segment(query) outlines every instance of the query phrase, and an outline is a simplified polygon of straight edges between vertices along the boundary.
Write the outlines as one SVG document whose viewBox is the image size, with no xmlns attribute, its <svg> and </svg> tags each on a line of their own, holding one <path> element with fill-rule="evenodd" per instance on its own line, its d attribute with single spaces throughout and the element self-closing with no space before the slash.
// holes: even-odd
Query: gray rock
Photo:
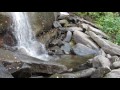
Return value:
<svg viewBox="0 0 120 90">
<path fill-rule="evenodd" d="M 30 64 L 32 71 L 32 73 L 43 73 L 50 74 L 61 73 L 67 71 L 67 70 L 66 66 L 60 64 L 54 63 L 42 63 L 36 64 L 38 63 L 33 63 L 31 64 Z"/>
<path fill-rule="evenodd" d="M 10 73 L 9 71 L 8 73 L 8 71 L 1 63 L 0 61 L 0 78 L 13 78 L 13 77 Z"/>
<path fill-rule="evenodd" d="M 69 27 L 65 29 L 67 30 L 65 31 L 72 31 L 70 32 L 78 31 L 82 31 L 84 30 L 80 27 Z"/>
<path fill-rule="evenodd" d="M 55 55 L 63 55 L 65 53 L 59 48 L 61 47 L 55 46 L 49 49 L 53 52 L 54 52 Z"/>
<path fill-rule="evenodd" d="M 54 20 L 53 25 L 55 28 L 58 28 L 62 27 L 60 23 L 57 21 L 55 21 Z"/>
<path fill-rule="evenodd" d="M 53 22 L 55 19 L 54 12 L 27 12 L 28 16 L 30 19 L 29 19 L 31 26 L 32 30 L 34 31 L 35 35 L 38 35 L 39 33 L 44 31 L 45 30 L 50 30 L 52 26 Z"/>
<path fill-rule="evenodd" d="M 120 78 L 120 67 L 119 69 L 115 69 L 110 72 L 107 74 L 106 74 L 104 78 Z"/>
<path fill-rule="evenodd" d="M 115 61 L 112 66 L 113 66 L 114 69 L 119 68 L 120 68 L 120 61 Z"/>
<path fill-rule="evenodd" d="M 77 43 L 81 43 L 93 49 L 99 50 L 97 49 L 99 49 L 97 45 L 92 41 L 94 40 L 91 40 L 89 36 L 84 33 L 79 31 L 75 31 L 73 35 L 75 43 L 76 42 Z"/>
<path fill-rule="evenodd" d="M 68 31 L 66 35 L 66 38 L 62 41 L 69 42 L 70 42 L 71 38 L 72 40 L 72 35 L 71 31 Z"/>
<path fill-rule="evenodd" d="M 109 54 L 108 54 L 105 56 L 109 59 L 111 59 L 112 56 Z"/>
<path fill-rule="evenodd" d="M 97 34 L 102 36 L 103 38 L 107 38 L 108 39 L 110 37 L 103 32 L 101 31 L 103 30 L 100 30 L 89 25 L 88 27 L 88 31 L 91 31 Z"/>
<path fill-rule="evenodd" d="M 104 68 L 103 67 L 96 69 L 96 70 L 91 76 L 91 78 L 102 78 L 108 73 L 111 71 L 110 68 L 106 68 L 108 67 Z"/>
<path fill-rule="evenodd" d="M 71 48 L 71 47 L 69 43 L 64 43 L 64 44 L 61 48 L 61 50 L 63 50 L 65 54 L 70 54 Z"/>
<path fill-rule="evenodd" d="M 73 23 L 76 24 L 79 22 L 78 18 L 75 16 L 69 16 L 68 19 L 68 21 Z"/>
<path fill-rule="evenodd" d="M 110 58 L 110 62 L 113 63 L 117 61 L 120 61 L 119 57 L 117 56 L 113 56 Z"/>
<path fill-rule="evenodd" d="M 61 25 L 67 27 L 65 26 L 69 26 L 69 22 L 65 19 L 61 20 L 59 20 L 59 22 Z"/>
<path fill-rule="evenodd" d="M 98 52 L 97 51 L 90 48 L 82 44 L 79 43 L 75 45 L 72 50 L 73 50 L 73 53 L 77 54 L 75 55 L 84 56 L 88 56 L 91 55 L 89 56 L 93 55 L 94 56 L 95 54 L 96 56 Z"/>
<path fill-rule="evenodd" d="M 113 44 L 108 43 L 108 40 L 102 38 L 95 34 L 94 32 L 90 31 L 89 30 L 89 34 L 92 39 L 105 51 L 105 53 L 113 55 L 120 55 L 120 48 L 117 46 Z M 109 42 L 110 42 L 110 41 L 109 40 Z M 112 43 L 112 42 L 111 41 L 111 43 Z"/>
<path fill-rule="evenodd" d="M 99 51 L 99 55 L 101 55 L 105 57 L 106 55 L 106 54 L 101 48 Z"/>
<path fill-rule="evenodd" d="M 16 71 L 15 71 L 11 74 L 16 78 L 30 78 L 32 74 L 31 69 L 32 68 L 28 65 L 24 63 L 22 66 L 23 67 L 18 67 L 17 66 Z"/>
<path fill-rule="evenodd" d="M 91 76 L 94 71 L 95 73 L 95 68 L 91 68 L 77 72 L 74 73 L 70 73 L 58 74 L 53 75 L 49 78 L 83 78 L 90 77 Z"/>
<path fill-rule="evenodd" d="M 55 39 L 50 43 L 49 44 L 50 47 L 56 46 L 60 46 L 64 44 L 63 43 L 60 39 Z"/>
<path fill-rule="evenodd" d="M 93 62 L 92 60 L 93 66 L 94 68 L 98 68 L 101 67 L 106 68 L 104 67 L 110 68 L 111 63 L 108 58 L 105 57 L 101 55 L 97 55 L 99 56 L 94 57 Z"/>
</svg>

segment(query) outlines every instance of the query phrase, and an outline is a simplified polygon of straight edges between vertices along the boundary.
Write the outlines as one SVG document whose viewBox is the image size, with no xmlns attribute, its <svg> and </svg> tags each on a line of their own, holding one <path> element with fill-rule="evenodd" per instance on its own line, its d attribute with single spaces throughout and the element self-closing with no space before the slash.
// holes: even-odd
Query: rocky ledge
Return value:
<svg viewBox="0 0 120 90">
<path fill-rule="evenodd" d="M 49 57 L 52 58 L 48 61 L 45 61 L 41 60 L 25 55 L 24 55 L 17 51 L 16 50 L 12 51 L 7 50 L 3 49 L 0 49 L 0 78 L 120 78 L 120 46 L 117 45 L 113 43 L 109 40 L 109 36 L 108 36 L 94 24 L 84 19 L 74 15 L 64 14 L 63 16 L 63 13 L 56 16 L 56 21 L 53 22 L 53 28 L 42 36 L 38 38 L 43 38 L 41 37 L 47 38 L 42 42 L 45 44 L 48 51 Z M 50 35 L 52 36 L 50 37 L 46 37 Z"/>
</svg>

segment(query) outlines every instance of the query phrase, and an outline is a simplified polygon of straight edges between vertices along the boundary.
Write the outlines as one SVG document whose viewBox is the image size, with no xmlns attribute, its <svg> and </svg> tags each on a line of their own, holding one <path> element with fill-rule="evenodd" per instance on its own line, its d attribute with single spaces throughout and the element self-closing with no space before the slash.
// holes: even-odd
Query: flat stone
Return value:
<svg viewBox="0 0 120 90">
<path fill-rule="evenodd" d="M 93 55 L 93 56 L 97 55 L 98 52 L 97 51 L 90 48 L 82 44 L 79 43 L 77 44 L 73 47 L 73 51 L 76 55 L 83 56 L 89 56 Z"/>
</svg>

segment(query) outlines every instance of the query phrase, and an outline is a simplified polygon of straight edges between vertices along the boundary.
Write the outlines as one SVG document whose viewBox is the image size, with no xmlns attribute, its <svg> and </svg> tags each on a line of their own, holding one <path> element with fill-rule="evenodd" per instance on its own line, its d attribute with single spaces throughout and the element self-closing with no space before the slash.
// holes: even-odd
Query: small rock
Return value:
<svg viewBox="0 0 120 90">
<path fill-rule="evenodd" d="M 61 47 L 61 50 L 63 50 L 65 54 L 70 54 L 71 48 L 70 44 L 68 43 L 64 43 L 64 46 Z"/>
<path fill-rule="evenodd" d="M 111 59 L 112 56 L 109 54 L 108 54 L 105 56 L 109 59 Z"/>
<path fill-rule="evenodd" d="M 59 48 L 61 47 L 56 46 L 49 49 L 53 52 L 54 52 L 55 55 L 63 55 L 65 53 Z"/>
<path fill-rule="evenodd" d="M 92 61 L 94 69 L 95 68 L 103 67 L 106 68 L 104 67 L 110 68 L 111 63 L 108 58 L 105 57 L 101 55 L 97 55 L 99 56 L 94 57 L 93 61 Z"/>
<path fill-rule="evenodd" d="M 57 21 L 55 21 L 54 20 L 53 25 L 55 28 L 58 28 L 62 27 L 60 23 Z"/>
<path fill-rule="evenodd" d="M 67 30 L 65 31 L 72 31 L 70 32 L 78 31 L 82 31 L 84 30 L 80 27 L 69 27 L 65 29 Z"/>
<path fill-rule="evenodd" d="M 70 41 L 72 37 L 72 35 L 71 31 L 68 31 L 66 37 L 63 41 L 67 42 L 71 42 Z"/>
<path fill-rule="evenodd" d="M 104 68 L 103 67 L 96 69 L 96 70 L 91 76 L 91 78 L 103 78 L 105 75 L 106 74 L 110 72 L 111 71 L 110 68 L 106 68 L 108 67 Z"/>
<path fill-rule="evenodd" d="M 114 69 L 120 68 L 120 61 L 115 61 L 112 66 Z"/>
<path fill-rule="evenodd" d="M 120 67 L 119 69 L 115 69 L 110 72 L 106 74 L 104 78 L 120 78 Z"/>
<path fill-rule="evenodd" d="M 101 49 L 100 48 L 98 56 L 99 55 L 101 55 L 105 57 L 106 55 L 106 53 Z"/>
<path fill-rule="evenodd" d="M 119 57 L 117 56 L 113 56 L 110 58 L 110 62 L 113 63 L 117 61 L 120 61 Z"/>
<path fill-rule="evenodd" d="M 68 26 L 69 24 L 69 22 L 67 20 L 63 19 L 64 20 L 59 20 L 59 22 L 64 28 L 64 26 Z"/>
<path fill-rule="evenodd" d="M 93 55 L 94 56 L 95 54 L 96 56 L 98 52 L 97 51 L 90 48 L 82 44 L 79 43 L 77 44 L 72 48 L 72 52 L 77 55 L 82 56 L 88 56 L 91 55 L 89 56 Z"/>
</svg>

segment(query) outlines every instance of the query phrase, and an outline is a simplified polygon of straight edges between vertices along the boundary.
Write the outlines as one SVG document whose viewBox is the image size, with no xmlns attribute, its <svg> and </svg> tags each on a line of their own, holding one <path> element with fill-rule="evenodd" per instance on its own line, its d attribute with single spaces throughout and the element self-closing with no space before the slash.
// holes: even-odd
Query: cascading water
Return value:
<svg viewBox="0 0 120 90">
<path fill-rule="evenodd" d="M 28 55 L 29 55 L 36 58 L 40 59 L 45 60 L 47 61 L 49 56 L 48 55 L 44 45 L 36 40 L 36 38 L 33 32 L 29 22 L 29 17 L 28 17 L 26 12 L 11 12 L 11 13 L 13 20 L 14 30 L 15 30 L 14 34 L 16 38 L 18 43 L 17 45 L 18 49 L 24 49 Z"/>
</svg>

